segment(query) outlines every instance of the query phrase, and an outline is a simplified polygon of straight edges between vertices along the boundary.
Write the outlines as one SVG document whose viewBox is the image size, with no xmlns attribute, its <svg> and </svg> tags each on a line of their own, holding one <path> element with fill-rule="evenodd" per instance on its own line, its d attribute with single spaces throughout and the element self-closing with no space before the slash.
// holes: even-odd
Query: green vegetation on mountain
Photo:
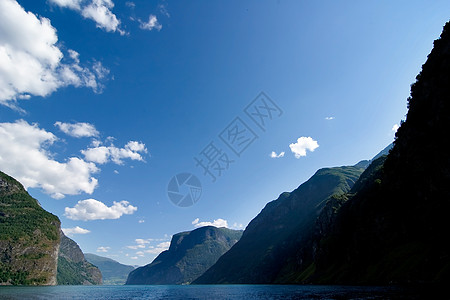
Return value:
<svg viewBox="0 0 450 300">
<path fill-rule="evenodd" d="M 102 273 L 97 267 L 86 260 L 83 253 L 76 242 L 67 237 L 61 232 L 61 240 L 58 260 L 57 277 L 58 285 L 95 285 L 102 284 Z"/>
<path fill-rule="evenodd" d="M 103 284 L 108 285 L 123 285 L 126 281 L 129 273 L 135 269 L 135 267 L 129 265 L 125 265 L 118 262 L 112 259 L 100 256 L 93 254 L 87 253 L 83 256 L 85 256 L 86 260 L 99 268 L 102 274 L 103 278 Z"/>
<path fill-rule="evenodd" d="M 126 284 L 189 284 L 204 272 L 217 261 L 217 259 L 232 247 L 241 237 L 242 231 L 220 228 L 209 226 L 205 226 L 192 231 L 175 234 L 172 238 L 169 249 L 163 252 L 150 264 L 136 269 L 129 274 Z"/>
<path fill-rule="evenodd" d="M 193 283 L 199 284 L 206 283 L 272 283 L 276 281 L 284 267 L 291 257 L 295 257 L 298 249 L 302 243 L 310 237 L 315 219 L 332 195 L 342 195 L 349 191 L 364 169 L 365 164 L 361 163 L 355 166 L 348 166 L 332 168 L 325 168 L 318 171 L 306 182 L 290 193 L 286 192 L 281 194 L 278 199 L 268 203 L 258 216 L 253 219 L 245 230 L 241 239 L 208 270 Z"/>
<path fill-rule="evenodd" d="M 36 199 L 32 198 L 18 181 L 0 171 L 0 285 L 51 285 L 56 284 L 57 255 L 59 244 L 59 231 L 60 223 L 59 218 L 44 210 L 39 204 Z"/>
</svg>

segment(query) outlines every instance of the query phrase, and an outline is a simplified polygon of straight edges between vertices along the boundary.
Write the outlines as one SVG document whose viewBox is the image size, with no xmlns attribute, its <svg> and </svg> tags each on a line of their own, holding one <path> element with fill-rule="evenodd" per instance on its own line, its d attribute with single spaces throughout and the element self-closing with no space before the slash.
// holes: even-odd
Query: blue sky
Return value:
<svg viewBox="0 0 450 300">
<path fill-rule="evenodd" d="M 291 191 L 323 167 L 351 165 L 363 159 L 370 159 L 394 139 L 393 127 L 405 117 L 409 89 L 449 16 L 450 5 L 448 1 L 332 1 L 136 1 L 99 0 L 0 0 L 0 169 L 20 180 L 45 209 L 59 216 L 63 228 L 85 251 L 111 257 L 123 263 L 135 265 L 146 265 L 161 251 L 167 248 L 171 235 L 211 223 L 241 230 L 270 201 L 284 191 Z M 181 172 L 197 176 L 202 186 L 201 196 L 193 206 L 177 207 L 168 198 L 167 190 L 170 179 Z M 229 162 L 221 173 L 213 167 L 209 170 L 216 173 L 215 183 L 193 159 L 203 157 L 210 150 L 220 150 L 221 163 Z M 246 114 L 245 107 L 256 105 L 266 117 L 263 130 Z M 230 138 L 233 131 L 248 133 L 238 137 L 241 150 L 237 156 L 220 137 Z M 266 96 L 266 111 L 257 97 L 262 91 Z M 269 118 L 267 107 L 278 107 Z"/>
</svg>

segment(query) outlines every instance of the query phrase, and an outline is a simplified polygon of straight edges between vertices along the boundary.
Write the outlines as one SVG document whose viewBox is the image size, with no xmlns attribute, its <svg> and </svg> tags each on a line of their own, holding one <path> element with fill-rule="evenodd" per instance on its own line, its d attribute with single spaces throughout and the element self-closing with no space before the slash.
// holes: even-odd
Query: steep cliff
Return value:
<svg viewBox="0 0 450 300">
<path fill-rule="evenodd" d="M 102 284 L 102 273 L 97 267 L 87 261 L 83 253 L 77 243 L 67 237 L 61 231 L 61 240 L 58 260 L 57 277 L 57 281 L 59 285 L 95 285 Z"/>
<path fill-rule="evenodd" d="M 60 221 L 56 216 L 44 210 L 36 200 L 30 196 L 19 182 L 0 171 L 0 285 L 53 285 L 57 284 L 56 275 L 60 233 Z"/>
</svg>

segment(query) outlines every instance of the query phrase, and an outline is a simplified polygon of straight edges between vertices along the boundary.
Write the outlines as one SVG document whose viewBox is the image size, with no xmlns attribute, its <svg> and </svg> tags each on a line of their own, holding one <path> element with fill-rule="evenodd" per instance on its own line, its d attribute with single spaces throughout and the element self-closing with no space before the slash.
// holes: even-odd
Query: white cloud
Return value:
<svg viewBox="0 0 450 300">
<path fill-rule="evenodd" d="M 125 214 L 133 214 L 137 209 L 137 207 L 130 205 L 128 201 L 113 202 L 113 205 L 109 207 L 102 202 L 94 199 L 88 199 L 84 200 L 80 200 L 73 208 L 67 207 L 66 206 L 64 215 L 68 218 L 74 220 L 81 220 L 85 221 L 92 220 L 118 219 Z"/>
<path fill-rule="evenodd" d="M 169 249 L 170 245 L 170 242 L 168 241 L 160 243 L 155 247 L 151 246 L 149 247 L 150 249 L 143 251 L 146 253 L 148 253 L 158 255 L 162 252 Z"/>
<path fill-rule="evenodd" d="M 156 16 L 151 14 L 150 16 L 149 14 L 149 18 L 147 22 L 143 22 L 142 20 L 139 20 L 140 26 L 141 29 L 148 30 L 152 31 L 151 30 L 155 29 L 159 31 L 162 29 L 162 26 L 158 21 Z"/>
<path fill-rule="evenodd" d="M 81 9 L 81 4 L 82 0 L 49 0 L 49 2 L 59 6 L 61 7 L 68 8 L 72 9 L 77 10 Z"/>
<path fill-rule="evenodd" d="M 145 245 L 141 244 L 137 244 L 139 245 L 134 245 L 126 246 L 126 248 L 136 250 L 142 248 L 142 249 L 145 248 Z"/>
<path fill-rule="evenodd" d="M 285 153 L 286 152 L 282 152 L 279 154 L 275 153 L 277 152 L 272 151 L 270 155 L 271 158 L 279 158 L 284 157 Z"/>
<path fill-rule="evenodd" d="M 124 4 L 128 7 L 131 8 L 135 8 L 136 4 L 134 2 L 128 1 Z"/>
<path fill-rule="evenodd" d="M 139 239 L 135 239 L 135 242 L 138 244 L 148 244 L 151 242 L 148 240 L 143 239 L 137 238 Z"/>
<path fill-rule="evenodd" d="M 68 61 L 64 59 L 64 54 L 57 45 L 58 39 L 56 30 L 51 24 L 49 19 L 43 17 L 39 18 L 31 12 L 27 12 L 14 0 L 1 0 L 0 6 L 0 104 L 19 109 L 16 104 L 17 100 L 30 99 L 32 95 L 45 97 L 62 87 L 71 85 L 77 87 L 90 87 L 96 92 L 101 92 L 103 86 L 99 81 L 100 77 L 97 71 L 81 66 L 75 50 L 69 50 Z M 108 71 L 98 61 L 96 69 L 101 69 L 103 78 Z"/>
<path fill-rule="evenodd" d="M 109 251 L 110 247 L 105 246 L 102 246 L 98 247 L 96 251 L 99 252 L 105 253 Z"/>
<path fill-rule="evenodd" d="M 134 257 L 130 257 L 130 259 L 137 260 L 139 258 L 136 256 L 132 256 Z"/>
<path fill-rule="evenodd" d="M 90 231 L 86 229 L 82 228 L 78 226 L 71 228 L 61 228 L 65 235 L 70 237 L 76 234 L 85 234 L 90 233 Z"/>
<path fill-rule="evenodd" d="M 63 8 L 68 8 L 79 12 L 84 18 L 92 20 L 96 23 L 96 27 L 103 29 L 108 32 L 118 32 L 122 35 L 126 33 L 120 27 L 120 21 L 117 17 L 112 11 L 114 4 L 112 0 L 91 0 L 87 1 L 79 0 L 48 0 L 53 4 L 54 4 Z"/>
<path fill-rule="evenodd" d="M 244 228 L 243 224 L 239 224 L 235 222 L 232 227 L 232 229 L 234 229 L 239 230 Z"/>
<path fill-rule="evenodd" d="M 400 126 L 398 124 L 394 124 L 391 130 L 395 133 L 396 133 Z"/>
<path fill-rule="evenodd" d="M 112 144 L 109 146 L 102 146 L 92 147 L 81 151 L 87 161 L 94 162 L 100 164 L 104 164 L 110 161 L 120 165 L 123 164 L 123 159 L 128 159 L 140 161 L 144 160 L 141 155 L 148 152 L 146 148 L 144 143 L 134 141 L 130 141 L 122 148 L 117 148 Z"/>
<path fill-rule="evenodd" d="M 324 120 L 332 120 L 336 118 L 333 116 L 328 116 L 324 118 L 326 119 Z"/>
<path fill-rule="evenodd" d="M 196 218 L 192 223 L 196 228 L 201 227 L 207 226 L 224 227 L 228 228 L 228 224 L 227 220 L 221 219 L 222 218 L 217 219 L 212 222 L 204 221 L 200 222 L 199 218 Z"/>
<path fill-rule="evenodd" d="M 138 223 L 140 224 L 145 222 L 145 220 L 139 220 Z"/>
<path fill-rule="evenodd" d="M 78 138 L 85 137 L 95 137 L 99 135 L 99 133 L 96 129 L 95 126 L 89 123 L 84 123 L 80 122 L 76 123 L 66 123 L 58 121 L 54 125 L 56 126 L 62 131 L 68 135 L 74 137 Z"/>
<path fill-rule="evenodd" d="M 98 180 L 91 175 L 99 171 L 95 164 L 76 157 L 71 157 L 62 162 L 57 161 L 52 158 L 53 154 L 48 151 L 48 147 L 57 141 L 57 137 L 52 133 L 39 128 L 37 124 L 30 124 L 23 120 L 19 120 L 13 123 L 0 123 L 0 146 L 0 164 L 2 171 L 14 177 L 19 181 L 27 188 L 42 188 L 45 193 L 49 194 L 54 198 L 63 198 L 65 194 L 74 195 L 83 192 L 91 194 L 98 184 Z"/>
<path fill-rule="evenodd" d="M 307 150 L 312 152 L 317 148 L 319 147 L 318 142 L 314 140 L 310 137 L 301 137 L 299 138 L 298 138 L 296 143 L 291 143 L 289 146 L 291 150 L 295 155 L 296 158 L 299 158 L 303 156 L 306 156 L 306 152 Z"/>
<path fill-rule="evenodd" d="M 119 28 L 120 21 L 112 11 L 111 11 L 115 4 L 110 0 L 93 0 L 90 4 L 82 8 L 81 13 L 84 18 L 90 19 L 96 22 L 96 27 L 101 28 L 109 32 L 113 32 L 118 31 L 121 35 L 126 33 Z"/>
</svg>

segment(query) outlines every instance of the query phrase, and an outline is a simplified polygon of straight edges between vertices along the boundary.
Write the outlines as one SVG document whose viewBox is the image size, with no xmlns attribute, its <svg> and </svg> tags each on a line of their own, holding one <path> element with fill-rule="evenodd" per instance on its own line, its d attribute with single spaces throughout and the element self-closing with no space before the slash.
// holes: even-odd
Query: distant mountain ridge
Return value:
<svg viewBox="0 0 450 300">
<path fill-rule="evenodd" d="M 120 263 L 110 258 L 104 257 L 89 253 L 84 254 L 87 261 L 99 268 L 102 274 L 103 282 L 104 285 L 123 285 L 126 281 L 129 273 L 135 269 L 135 266 L 125 265 Z"/>
<path fill-rule="evenodd" d="M 184 232 L 173 235 L 169 249 L 164 251 L 155 258 L 153 262 L 147 265 L 136 269 L 129 274 L 126 284 L 189 284 L 216 262 L 219 257 L 227 251 L 238 241 L 242 234 L 242 231 L 225 228 L 218 228 L 211 226 L 205 226 L 192 231 Z"/>
</svg>

